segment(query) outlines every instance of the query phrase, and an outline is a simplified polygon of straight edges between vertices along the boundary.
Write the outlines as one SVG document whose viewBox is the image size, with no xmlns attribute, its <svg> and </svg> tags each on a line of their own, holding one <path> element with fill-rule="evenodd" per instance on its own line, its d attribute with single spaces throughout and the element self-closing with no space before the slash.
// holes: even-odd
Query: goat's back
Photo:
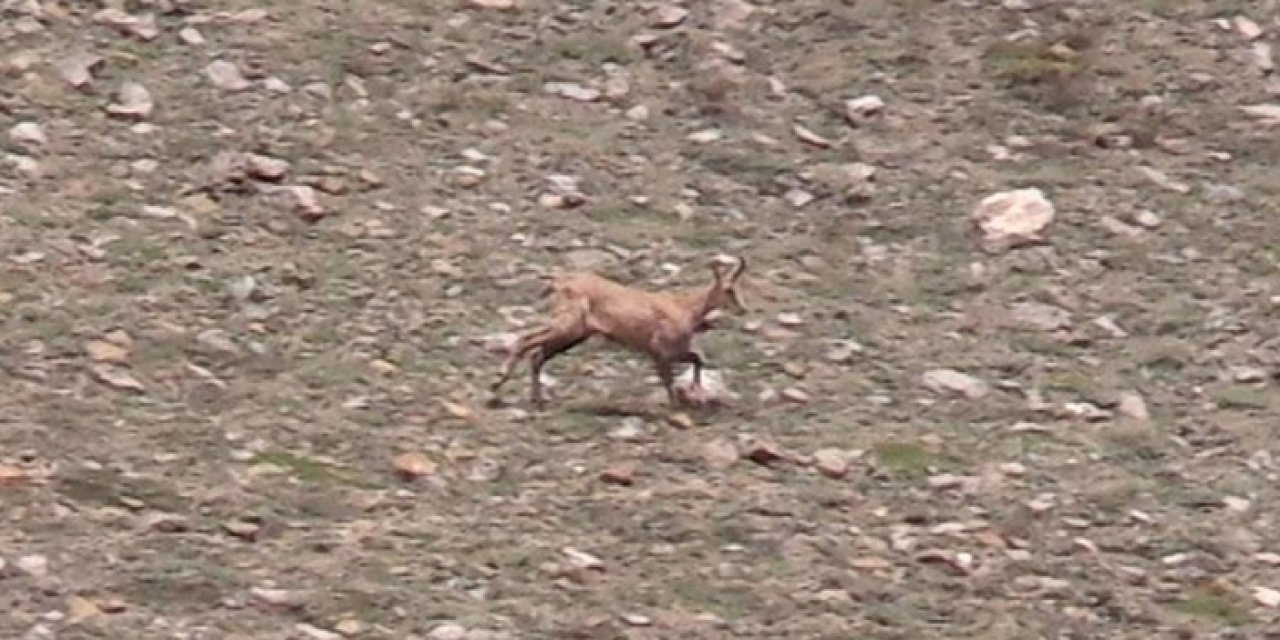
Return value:
<svg viewBox="0 0 1280 640">
<path fill-rule="evenodd" d="M 649 350 L 654 347 L 655 337 L 662 341 L 660 336 L 670 333 L 679 333 L 684 314 L 670 295 L 627 286 L 592 272 L 576 272 L 559 276 L 553 285 L 558 313 L 574 313 L 585 308 L 588 322 L 594 330 L 614 341 L 638 350 Z"/>
</svg>

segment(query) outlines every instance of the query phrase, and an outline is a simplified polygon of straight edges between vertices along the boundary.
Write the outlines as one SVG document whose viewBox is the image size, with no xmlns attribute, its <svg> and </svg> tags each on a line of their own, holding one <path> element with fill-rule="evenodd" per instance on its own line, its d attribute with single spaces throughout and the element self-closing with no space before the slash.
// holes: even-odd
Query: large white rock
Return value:
<svg viewBox="0 0 1280 640">
<path fill-rule="evenodd" d="M 997 193 L 984 198 L 971 213 L 971 218 L 983 233 L 983 244 L 990 250 L 1004 250 L 1023 245 L 1038 243 L 1043 240 L 1042 233 L 1055 217 L 1055 210 L 1053 205 L 1038 188 L 1026 188 Z"/>
</svg>

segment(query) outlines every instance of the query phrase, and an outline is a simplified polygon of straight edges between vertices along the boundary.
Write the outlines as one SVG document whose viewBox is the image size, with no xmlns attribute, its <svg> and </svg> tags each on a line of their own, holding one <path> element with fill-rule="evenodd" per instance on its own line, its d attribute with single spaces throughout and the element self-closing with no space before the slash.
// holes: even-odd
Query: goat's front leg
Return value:
<svg viewBox="0 0 1280 640">
<path fill-rule="evenodd" d="M 661 359 L 655 359 L 655 368 L 667 394 L 669 403 L 674 406 L 680 404 L 679 398 L 674 385 L 674 373 L 672 363 Z"/>
<path fill-rule="evenodd" d="M 702 389 L 702 371 L 706 363 L 705 359 L 697 350 L 690 350 L 681 356 L 679 362 L 693 365 L 693 369 L 692 376 L 693 386 L 698 389 Z"/>
</svg>

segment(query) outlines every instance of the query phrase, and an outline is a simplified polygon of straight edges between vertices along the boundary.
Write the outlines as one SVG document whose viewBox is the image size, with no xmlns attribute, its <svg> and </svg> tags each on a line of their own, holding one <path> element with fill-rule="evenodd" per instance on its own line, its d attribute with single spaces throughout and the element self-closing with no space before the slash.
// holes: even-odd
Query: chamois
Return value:
<svg viewBox="0 0 1280 640">
<path fill-rule="evenodd" d="M 509 378 L 518 362 L 530 355 L 531 400 L 539 408 L 544 406 L 540 374 L 547 361 L 598 335 L 625 348 L 648 355 L 652 359 L 672 406 L 680 402 L 674 384 L 673 366 L 679 362 L 693 365 L 693 387 L 701 390 L 701 374 L 706 361 L 691 345 L 693 335 L 710 330 L 714 316 L 725 306 L 740 314 L 746 311 L 736 287 L 746 267 L 746 258 L 737 257 L 735 267 L 727 273 L 720 262 L 711 262 L 712 282 L 699 289 L 682 292 L 657 292 L 630 287 L 591 272 L 574 272 L 555 278 L 544 292 L 554 297 L 551 318 L 541 326 L 519 336 L 502 365 L 500 376 L 490 387 L 495 394 Z"/>
</svg>

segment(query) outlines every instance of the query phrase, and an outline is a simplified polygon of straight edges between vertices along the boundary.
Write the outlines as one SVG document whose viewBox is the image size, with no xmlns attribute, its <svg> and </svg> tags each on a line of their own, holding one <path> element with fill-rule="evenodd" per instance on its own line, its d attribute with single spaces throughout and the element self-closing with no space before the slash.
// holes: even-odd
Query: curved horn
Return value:
<svg viewBox="0 0 1280 640">
<path fill-rule="evenodd" d="M 731 276 L 732 281 L 738 279 L 746 269 L 746 261 L 745 256 L 737 256 L 738 263 Z"/>
<path fill-rule="evenodd" d="M 725 266 L 714 260 L 710 260 L 707 265 L 716 280 L 719 281 L 723 278 L 724 272 L 724 267 Z"/>
</svg>

